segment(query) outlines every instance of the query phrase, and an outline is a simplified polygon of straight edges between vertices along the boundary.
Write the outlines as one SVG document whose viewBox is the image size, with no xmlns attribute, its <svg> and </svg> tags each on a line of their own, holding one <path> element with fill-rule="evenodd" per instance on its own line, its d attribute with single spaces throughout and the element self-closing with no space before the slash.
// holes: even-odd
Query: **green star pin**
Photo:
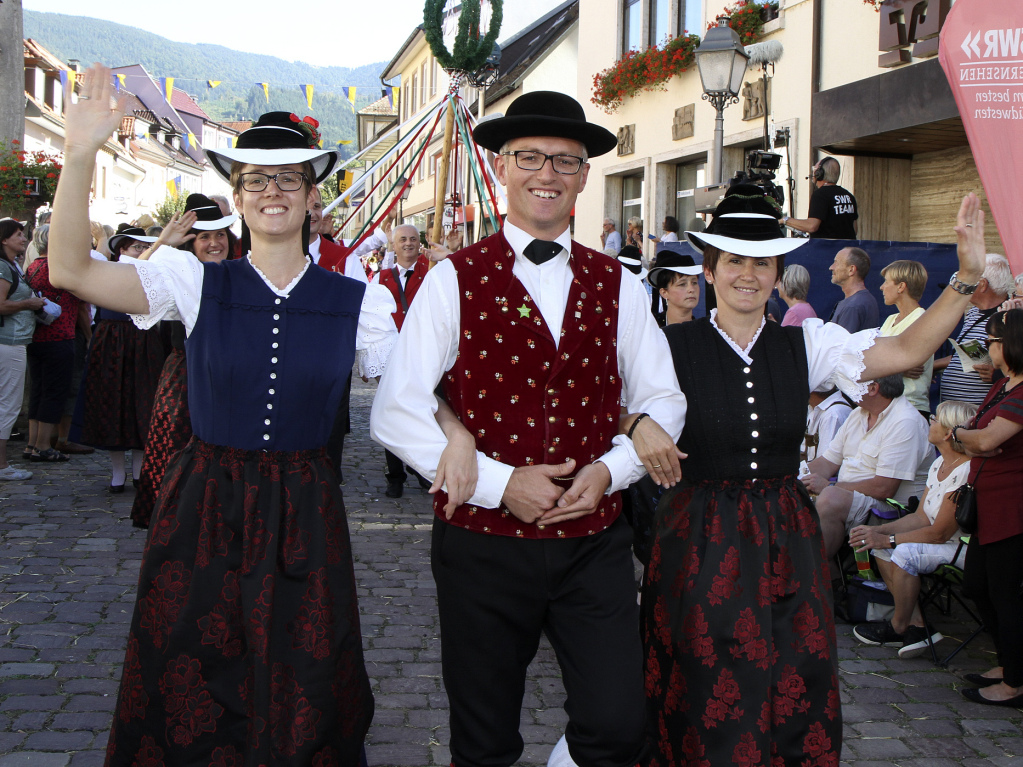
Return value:
<svg viewBox="0 0 1023 767">
<path fill-rule="evenodd" d="M 520 318 L 529 318 L 530 309 L 527 305 L 523 305 L 516 310 L 520 313 Z"/>
</svg>

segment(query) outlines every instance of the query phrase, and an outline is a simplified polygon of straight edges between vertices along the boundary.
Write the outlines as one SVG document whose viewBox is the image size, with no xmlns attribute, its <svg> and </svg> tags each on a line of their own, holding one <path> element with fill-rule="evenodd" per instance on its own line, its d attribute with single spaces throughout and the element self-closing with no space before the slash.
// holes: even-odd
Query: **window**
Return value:
<svg viewBox="0 0 1023 767">
<path fill-rule="evenodd" d="M 431 82 L 431 96 L 435 96 L 438 88 L 439 72 L 439 65 L 436 58 L 431 58 L 432 63 Z"/>
<path fill-rule="evenodd" d="M 622 4 L 622 53 L 632 50 L 641 50 L 651 46 L 662 46 L 668 37 L 675 37 L 687 33 L 700 34 L 703 30 L 701 0 L 621 0 Z"/>
<path fill-rule="evenodd" d="M 695 196 L 695 190 L 705 185 L 705 164 L 700 162 L 676 165 L 676 195 L 674 216 L 677 218 L 682 229 L 690 229 L 692 220 L 696 217 Z"/>
<path fill-rule="evenodd" d="M 645 47 L 642 32 L 642 16 L 643 4 L 642 0 L 623 0 L 623 43 L 622 48 L 623 52 L 631 50 L 639 50 Z"/>
<path fill-rule="evenodd" d="M 416 98 L 418 79 L 417 75 L 413 74 L 411 81 L 410 92 L 409 90 L 407 101 L 409 105 L 409 117 L 416 112 Z"/>
<path fill-rule="evenodd" d="M 427 64 L 425 60 L 421 63 L 419 78 L 420 87 L 419 98 L 419 103 L 422 107 L 426 102 L 426 87 L 427 79 L 426 70 Z"/>
<path fill-rule="evenodd" d="M 628 219 L 634 217 L 643 220 L 643 187 L 644 177 L 641 173 L 633 176 L 627 176 L 622 179 L 622 217 L 623 227 L 627 227 Z"/>
</svg>

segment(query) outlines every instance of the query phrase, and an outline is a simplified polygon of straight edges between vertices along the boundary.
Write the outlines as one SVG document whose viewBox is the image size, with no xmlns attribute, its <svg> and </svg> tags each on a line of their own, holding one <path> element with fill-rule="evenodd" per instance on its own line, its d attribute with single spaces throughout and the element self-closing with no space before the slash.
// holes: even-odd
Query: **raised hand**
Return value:
<svg viewBox="0 0 1023 767">
<path fill-rule="evenodd" d="M 116 97 L 110 69 L 96 63 L 84 73 L 82 87 L 78 95 L 77 103 L 71 103 L 70 84 L 65 94 L 66 113 L 65 118 L 65 153 L 70 154 L 80 151 L 95 154 L 120 126 L 126 103 L 126 94 Z"/>
<path fill-rule="evenodd" d="M 963 200 L 957 216 L 957 223 L 954 229 L 957 236 L 957 253 L 959 260 L 959 279 L 970 284 L 977 283 L 982 276 L 986 263 L 986 245 L 984 237 L 984 229 L 985 215 L 977 195 L 971 192 Z"/>
<path fill-rule="evenodd" d="M 166 245 L 170 247 L 177 248 L 195 238 L 195 233 L 189 234 L 197 219 L 195 211 L 188 211 L 182 214 L 175 213 L 166 226 L 154 246 L 154 250 L 160 245 Z"/>
</svg>

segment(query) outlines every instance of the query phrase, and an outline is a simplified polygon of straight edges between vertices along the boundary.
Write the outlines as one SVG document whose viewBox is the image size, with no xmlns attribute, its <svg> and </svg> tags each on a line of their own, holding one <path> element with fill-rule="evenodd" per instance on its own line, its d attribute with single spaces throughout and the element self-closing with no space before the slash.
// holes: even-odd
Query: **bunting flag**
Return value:
<svg viewBox="0 0 1023 767">
<path fill-rule="evenodd" d="M 342 88 L 342 90 L 345 96 L 350 103 L 353 112 L 355 112 L 356 92 L 356 86 L 346 86 Z"/>
<path fill-rule="evenodd" d="M 341 140 L 336 143 L 340 146 L 352 144 L 354 140 Z"/>
<path fill-rule="evenodd" d="M 220 85 L 222 81 L 216 80 L 207 80 L 207 85 L 208 89 L 212 89 Z"/>
<path fill-rule="evenodd" d="M 172 77 L 166 77 L 161 79 L 162 80 L 166 101 L 170 104 L 172 99 L 174 78 Z"/>
<path fill-rule="evenodd" d="M 342 170 L 337 172 L 336 176 L 338 185 L 338 195 L 342 194 L 350 188 L 354 179 L 354 173 L 350 170 Z"/>
<path fill-rule="evenodd" d="M 265 97 L 268 104 L 269 104 L 269 83 L 267 82 L 256 83 L 261 86 L 264 92 Z"/>
<path fill-rule="evenodd" d="M 189 132 L 184 136 L 186 144 L 189 148 L 197 148 L 197 141 L 195 136 L 193 132 Z"/>
<path fill-rule="evenodd" d="M 307 84 L 302 86 L 307 102 L 309 109 L 312 110 L 314 88 L 314 84 Z"/>
<path fill-rule="evenodd" d="M 70 85 L 68 92 L 73 94 L 76 80 L 76 72 L 71 70 L 60 70 L 60 80 L 63 88 L 67 89 L 70 83 Z"/>
<path fill-rule="evenodd" d="M 387 96 L 390 108 L 395 108 L 398 103 L 400 92 L 400 86 L 388 86 L 388 91 Z"/>
<path fill-rule="evenodd" d="M 121 88 L 126 86 L 126 75 L 122 74 L 116 74 L 117 81 L 116 85 L 118 92 Z"/>
<path fill-rule="evenodd" d="M 179 175 L 168 181 L 166 184 L 169 194 L 175 197 L 179 196 L 180 189 L 180 185 L 182 177 Z"/>
</svg>

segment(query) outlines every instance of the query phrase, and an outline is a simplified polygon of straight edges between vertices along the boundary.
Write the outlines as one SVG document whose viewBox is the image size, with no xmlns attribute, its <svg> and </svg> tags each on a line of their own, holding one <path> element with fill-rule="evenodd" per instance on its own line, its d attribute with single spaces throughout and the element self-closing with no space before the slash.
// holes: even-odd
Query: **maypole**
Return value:
<svg viewBox="0 0 1023 767">
<path fill-rule="evenodd" d="M 483 74 L 496 73 L 494 57 L 499 55 L 496 43 L 502 20 L 503 0 L 490 0 L 491 14 L 489 29 L 485 36 L 480 37 L 481 0 L 462 0 L 457 31 L 451 52 L 443 41 L 443 24 L 447 0 L 426 0 L 424 8 L 424 34 L 432 52 L 439 64 L 449 75 L 450 85 L 447 97 L 447 112 L 441 160 L 437 178 L 437 202 L 431 240 L 441 243 L 443 234 L 443 213 L 450 169 L 450 156 L 455 127 L 456 98 L 462 82 L 468 79 L 475 84 Z"/>
</svg>

